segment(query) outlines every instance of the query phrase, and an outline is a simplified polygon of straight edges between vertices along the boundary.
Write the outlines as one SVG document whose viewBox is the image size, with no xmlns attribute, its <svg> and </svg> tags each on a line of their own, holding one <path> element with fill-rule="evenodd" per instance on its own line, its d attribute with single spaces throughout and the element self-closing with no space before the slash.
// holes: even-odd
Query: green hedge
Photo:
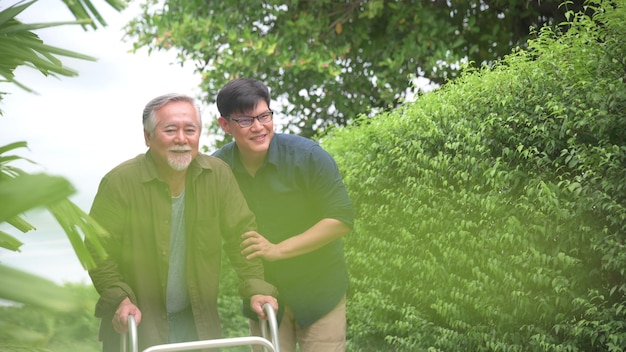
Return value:
<svg viewBox="0 0 626 352">
<path fill-rule="evenodd" d="M 337 160 L 358 213 L 354 232 L 344 239 L 352 280 L 348 303 L 349 351 L 622 351 L 626 349 L 626 252 L 624 245 L 626 234 L 626 19 L 625 0 L 587 4 L 598 9 L 594 18 L 572 13 L 565 34 L 554 28 L 542 28 L 526 50 L 518 50 L 493 67 L 466 71 L 462 77 L 397 109 L 332 132 L 321 143 Z"/>
</svg>

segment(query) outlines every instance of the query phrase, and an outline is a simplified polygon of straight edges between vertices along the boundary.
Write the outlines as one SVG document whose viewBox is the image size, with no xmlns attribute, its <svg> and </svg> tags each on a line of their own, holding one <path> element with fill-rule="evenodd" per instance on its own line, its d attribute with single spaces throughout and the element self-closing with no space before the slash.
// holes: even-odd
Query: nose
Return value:
<svg viewBox="0 0 626 352">
<path fill-rule="evenodd" d="M 251 124 L 250 129 L 252 129 L 256 130 L 260 128 L 262 128 L 263 124 L 260 122 L 258 118 L 254 118 L 253 121 L 252 126 Z"/>
<path fill-rule="evenodd" d="M 177 131 L 174 139 L 174 143 L 179 144 L 186 144 L 187 142 L 187 137 L 184 130 L 180 130 L 178 131 Z"/>
</svg>

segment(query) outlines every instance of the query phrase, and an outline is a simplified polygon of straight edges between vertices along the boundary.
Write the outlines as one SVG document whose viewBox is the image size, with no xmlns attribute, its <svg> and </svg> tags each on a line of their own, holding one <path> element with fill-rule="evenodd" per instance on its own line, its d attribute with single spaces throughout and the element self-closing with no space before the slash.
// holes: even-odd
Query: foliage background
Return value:
<svg viewBox="0 0 626 352">
<path fill-rule="evenodd" d="M 85 236 L 95 240 L 97 255 L 105 255 L 97 239 L 106 232 L 68 198 L 76 189 L 64 178 L 43 173 L 30 174 L 13 165 L 15 161 L 26 160 L 13 152 L 28 146 L 24 140 L 0 146 L 0 223 L 5 223 L 22 232 L 32 231 L 35 227 L 25 219 L 24 213 L 35 208 L 46 208 L 54 217 L 69 239 L 78 258 L 85 268 L 91 268 L 94 264 L 82 241 Z M 0 316 L 0 349 L 4 351 L 12 350 L 19 351 L 26 350 L 33 351 L 46 347 L 55 323 L 50 314 L 82 314 L 86 298 L 71 288 L 60 286 L 46 279 L 0 264 L 0 299 L 9 301 L 13 305 L 6 308 L 11 313 Z M 14 74 L 15 69 L 21 66 L 33 68 L 49 77 L 75 76 L 77 72 L 63 65 L 60 58 L 94 59 L 88 56 L 45 44 L 33 31 L 42 28 L 66 25 L 81 25 L 85 28 L 106 24 L 89 0 L 79 2 L 65 1 L 66 5 L 78 20 L 69 22 L 37 23 L 23 23 L 16 17 L 36 1 L 22 1 L 0 8 L 0 83 L 14 84 L 27 91 L 32 91 L 17 80 Z M 17 252 L 23 243 L 7 232 L 0 231 L 0 248 Z M 35 330 L 38 324 L 24 325 L 23 322 L 33 323 L 35 319 L 30 318 L 45 312 L 43 321 L 48 329 L 43 332 Z M 121 10 L 126 4 L 120 0 L 105 0 L 115 10 Z M 0 92 L 0 103 L 4 98 L 4 92 Z M 36 313 L 29 313 L 32 308 Z"/>
<path fill-rule="evenodd" d="M 626 27 L 624 1 L 616 1 L 593 21 L 586 16 L 569 14 L 574 26 L 563 35 L 553 26 L 541 29 L 525 50 L 518 50 L 492 68 L 468 69 L 460 78 L 406 106 L 370 118 L 364 117 L 354 126 L 336 130 L 322 141 L 343 170 L 345 181 L 357 207 L 358 224 L 345 241 L 353 284 L 348 303 L 350 346 L 354 351 L 529 351 L 621 351 L 626 349 L 626 252 L 624 248 L 626 229 L 626 116 Z"/>
<path fill-rule="evenodd" d="M 418 76 L 441 85 L 458 76 L 458 63 L 464 60 L 472 64 L 490 63 L 509 53 L 512 46 L 524 45 L 529 36 L 529 27 L 561 23 L 567 10 L 581 10 L 584 0 L 571 0 L 560 6 L 562 0 L 479 0 L 447 1 L 436 0 L 400 1 L 368 0 L 364 1 L 284 0 L 170 0 L 143 2 L 143 13 L 130 22 L 126 30 L 136 49 L 171 50 L 178 54 L 180 62 L 192 63 L 202 78 L 203 101 L 212 104 L 219 88 L 235 77 L 246 76 L 263 80 L 272 90 L 274 101 L 287 102 L 274 109 L 288 117 L 285 129 L 309 137 L 335 125 L 344 126 L 360 114 L 372 116 L 380 111 L 400 105 L 408 95 L 419 91 L 420 87 L 413 84 Z M 217 136 L 224 136 L 215 122 L 210 132 Z"/>
</svg>

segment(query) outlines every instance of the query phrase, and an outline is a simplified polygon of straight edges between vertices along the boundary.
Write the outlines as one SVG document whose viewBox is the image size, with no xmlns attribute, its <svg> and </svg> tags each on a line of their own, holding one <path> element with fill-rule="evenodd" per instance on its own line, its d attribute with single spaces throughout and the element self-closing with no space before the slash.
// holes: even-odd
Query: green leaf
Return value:
<svg viewBox="0 0 626 352">
<path fill-rule="evenodd" d="M 53 282 L 35 275 L 0 264 L 0 276 L 2 283 L 0 286 L 0 298 L 20 303 L 33 305 L 50 309 L 61 312 L 68 312 L 80 308 L 81 302 L 76 299 L 74 294 L 70 289 L 59 286 Z"/>
<path fill-rule="evenodd" d="M 22 218 L 18 216 L 18 217 L 11 218 L 5 221 L 23 233 L 25 233 L 32 230 L 35 230 L 35 227 L 28 222 Z"/>
<path fill-rule="evenodd" d="M 0 231 L 0 247 L 10 250 L 15 251 L 19 250 L 19 248 L 23 243 L 12 236 L 2 231 Z"/>
<path fill-rule="evenodd" d="M 97 255 L 101 257 L 106 257 L 106 253 L 99 239 L 108 235 L 107 231 L 99 225 L 96 221 L 67 199 L 51 205 L 48 208 L 64 230 L 79 260 L 85 269 L 91 269 L 95 267 L 95 262 L 88 250 L 86 248 L 81 236 L 81 232 L 90 241 Z"/>
<path fill-rule="evenodd" d="M 37 207 L 48 206 L 60 201 L 68 197 L 75 192 L 74 188 L 65 178 L 43 174 L 37 174 L 33 175 L 25 174 L 12 179 L 0 182 L 0 198 L 2 201 L 0 204 L 0 222 L 4 222 L 29 210 Z"/>
</svg>

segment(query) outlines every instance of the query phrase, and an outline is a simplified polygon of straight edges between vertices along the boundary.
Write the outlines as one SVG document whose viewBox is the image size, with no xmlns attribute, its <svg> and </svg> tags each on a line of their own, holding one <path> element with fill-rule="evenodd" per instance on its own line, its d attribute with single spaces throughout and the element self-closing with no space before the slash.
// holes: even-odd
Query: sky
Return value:
<svg viewBox="0 0 626 352">
<path fill-rule="evenodd" d="M 17 81 L 35 90 L 37 94 L 26 92 L 13 85 L 0 82 L 0 91 L 9 92 L 0 103 L 0 146 L 19 141 L 26 141 L 29 148 L 18 150 L 13 153 L 35 161 L 38 166 L 22 163 L 13 165 L 32 172 L 41 172 L 66 177 L 78 191 L 71 199 L 84 211 L 88 212 L 100 180 L 105 173 L 118 164 L 146 151 L 140 115 L 146 103 L 158 95 L 175 92 L 198 96 L 200 77 L 190 65 L 181 66 L 175 63 L 174 52 L 154 52 L 149 55 L 146 50 L 131 54 L 132 43 L 123 41 L 122 27 L 139 12 L 136 0 L 128 9 L 119 13 L 108 6 L 104 0 L 92 0 L 108 24 L 107 27 L 85 32 L 80 26 L 65 26 L 35 31 L 45 43 L 96 57 L 96 62 L 62 58 L 63 63 L 79 72 L 79 77 L 46 77 L 34 69 L 20 68 L 15 72 Z M 89 278 L 78 262 L 63 231 L 46 211 L 39 210 L 27 214 L 27 220 L 37 227 L 36 231 L 23 234 L 2 223 L 0 229 L 9 233 L 25 243 L 18 254 L 0 248 L 0 263 L 11 266 L 52 279 L 57 282 L 83 282 Z M 61 0 L 39 0 L 16 18 L 28 23 L 64 21 L 72 21 L 73 17 Z M 213 116 L 213 107 L 202 106 L 204 122 Z M 4 8 L 19 1 L 1 0 L 0 8 Z"/>
</svg>

